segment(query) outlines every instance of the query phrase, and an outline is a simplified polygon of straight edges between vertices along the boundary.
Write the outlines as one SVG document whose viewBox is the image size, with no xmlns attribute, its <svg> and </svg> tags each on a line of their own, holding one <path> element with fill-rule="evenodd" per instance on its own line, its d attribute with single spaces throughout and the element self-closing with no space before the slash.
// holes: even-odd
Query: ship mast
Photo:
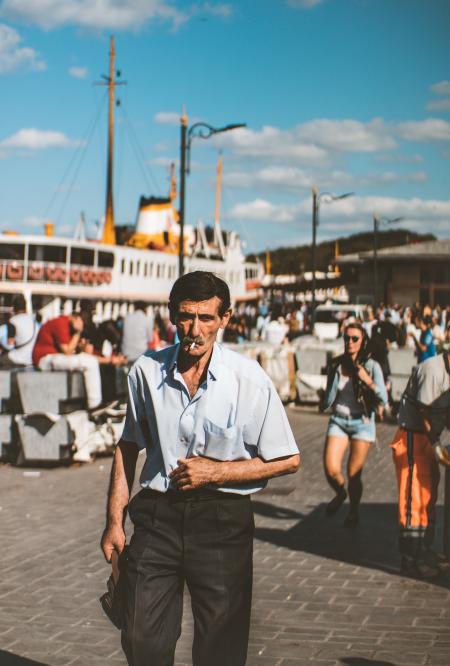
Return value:
<svg viewBox="0 0 450 666">
<path fill-rule="evenodd" d="M 116 240 L 114 216 L 113 189 L 113 162 L 114 140 L 114 113 L 115 87 L 119 85 L 126 85 L 126 82 L 117 82 L 115 79 L 115 71 L 114 67 L 115 61 L 115 48 L 114 37 L 110 36 L 109 66 L 109 76 L 102 75 L 106 82 L 97 83 L 97 85 L 108 86 L 109 105 L 108 122 L 107 173 L 106 196 L 106 208 L 102 239 L 101 243 L 110 244 L 115 244 Z M 120 71 L 117 75 L 120 76 Z"/>
<path fill-rule="evenodd" d="M 223 259 L 225 257 L 225 248 L 220 223 L 221 192 L 222 190 L 223 161 L 222 153 L 220 154 L 218 159 L 217 168 L 216 197 L 215 211 L 214 230 L 215 242 Z"/>
</svg>

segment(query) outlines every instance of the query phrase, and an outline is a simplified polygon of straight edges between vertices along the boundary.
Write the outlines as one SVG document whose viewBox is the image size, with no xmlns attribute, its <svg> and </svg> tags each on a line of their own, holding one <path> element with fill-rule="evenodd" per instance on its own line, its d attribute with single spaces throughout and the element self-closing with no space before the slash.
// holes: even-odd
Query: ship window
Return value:
<svg viewBox="0 0 450 666">
<path fill-rule="evenodd" d="M 8 243 L 6 244 L 0 244 L 0 259 L 15 260 L 24 260 L 24 252 L 25 244 L 14 244 Z"/>
<path fill-rule="evenodd" d="M 161 277 L 164 278 L 165 276 L 165 268 L 166 268 L 165 264 L 162 264 L 161 267 Z"/>
<path fill-rule="evenodd" d="M 140 274 L 141 262 L 139 261 L 137 261 L 136 268 L 136 274 L 138 275 Z"/>
<path fill-rule="evenodd" d="M 113 268 L 114 266 L 114 254 L 110 252 L 99 251 L 98 254 L 98 266 L 104 268 Z"/>
<path fill-rule="evenodd" d="M 160 276 L 160 264 L 156 264 L 156 278 L 159 278 Z"/>
<path fill-rule="evenodd" d="M 121 273 L 124 274 L 125 272 L 125 260 L 126 259 L 122 258 L 121 263 Z"/>
<path fill-rule="evenodd" d="M 147 277 L 148 265 L 147 263 L 144 263 L 143 274 L 144 277 Z"/>
<path fill-rule="evenodd" d="M 71 246 L 71 264 L 75 264 L 87 266 L 94 266 L 94 250 L 89 249 L 85 248 L 75 247 Z"/>
<path fill-rule="evenodd" d="M 149 277 L 152 277 L 153 273 L 153 263 L 150 263 L 149 266 Z"/>
<path fill-rule="evenodd" d="M 132 276 L 134 271 L 134 264 L 131 260 L 130 262 L 129 267 L 129 272 L 130 276 Z"/>
<path fill-rule="evenodd" d="M 53 245 L 30 245 L 28 257 L 29 261 L 41 261 L 61 263 L 66 263 L 66 247 Z"/>
</svg>

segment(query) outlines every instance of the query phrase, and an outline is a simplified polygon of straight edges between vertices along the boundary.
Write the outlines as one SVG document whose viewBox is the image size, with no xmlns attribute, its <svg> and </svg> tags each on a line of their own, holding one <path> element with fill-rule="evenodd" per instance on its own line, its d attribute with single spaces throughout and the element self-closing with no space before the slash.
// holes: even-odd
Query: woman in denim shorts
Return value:
<svg viewBox="0 0 450 666">
<path fill-rule="evenodd" d="M 363 488 L 361 478 L 363 469 L 371 444 L 375 442 L 375 412 L 382 416 L 383 409 L 389 402 L 381 368 L 377 362 L 370 358 L 367 349 L 367 335 L 361 324 L 357 322 L 346 325 L 344 332 L 344 340 L 345 350 L 343 355 L 333 360 L 329 371 L 323 407 L 325 411 L 332 411 L 327 431 L 324 455 L 324 467 L 327 480 L 336 496 L 327 504 L 326 515 L 332 515 L 337 512 L 347 497 L 342 467 L 343 460 L 347 447 L 351 444 L 347 466 L 350 509 L 344 523 L 347 527 L 356 527 L 359 517 L 359 507 Z"/>
</svg>

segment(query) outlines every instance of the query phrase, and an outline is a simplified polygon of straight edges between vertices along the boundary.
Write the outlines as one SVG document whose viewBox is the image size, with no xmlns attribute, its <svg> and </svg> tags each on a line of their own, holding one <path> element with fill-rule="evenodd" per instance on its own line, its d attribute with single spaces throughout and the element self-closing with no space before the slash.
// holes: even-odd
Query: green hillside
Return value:
<svg viewBox="0 0 450 666">
<path fill-rule="evenodd" d="M 373 233 L 365 232 L 329 241 L 325 241 L 317 244 L 316 253 L 316 269 L 325 271 L 334 261 L 337 244 L 340 255 L 373 249 Z M 311 269 L 311 244 L 294 247 L 281 247 L 270 251 L 271 267 L 272 274 L 300 274 Z M 380 231 L 378 237 L 378 249 L 431 240 L 435 240 L 435 236 L 431 234 L 421 234 L 403 229 Z M 264 262 L 267 253 L 263 253 L 248 255 L 249 260 L 257 258 Z"/>
</svg>

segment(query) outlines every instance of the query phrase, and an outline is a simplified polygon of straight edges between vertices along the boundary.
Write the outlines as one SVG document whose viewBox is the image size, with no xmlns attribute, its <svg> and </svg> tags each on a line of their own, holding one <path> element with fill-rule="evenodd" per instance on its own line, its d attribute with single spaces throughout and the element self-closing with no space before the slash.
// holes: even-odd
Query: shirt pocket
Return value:
<svg viewBox="0 0 450 666">
<path fill-rule="evenodd" d="M 204 421 L 205 445 L 203 455 L 217 460 L 224 461 L 237 460 L 246 458 L 243 437 L 243 427 L 237 425 L 224 428 L 219 426 L 208 420 Z"/>
</svg>

